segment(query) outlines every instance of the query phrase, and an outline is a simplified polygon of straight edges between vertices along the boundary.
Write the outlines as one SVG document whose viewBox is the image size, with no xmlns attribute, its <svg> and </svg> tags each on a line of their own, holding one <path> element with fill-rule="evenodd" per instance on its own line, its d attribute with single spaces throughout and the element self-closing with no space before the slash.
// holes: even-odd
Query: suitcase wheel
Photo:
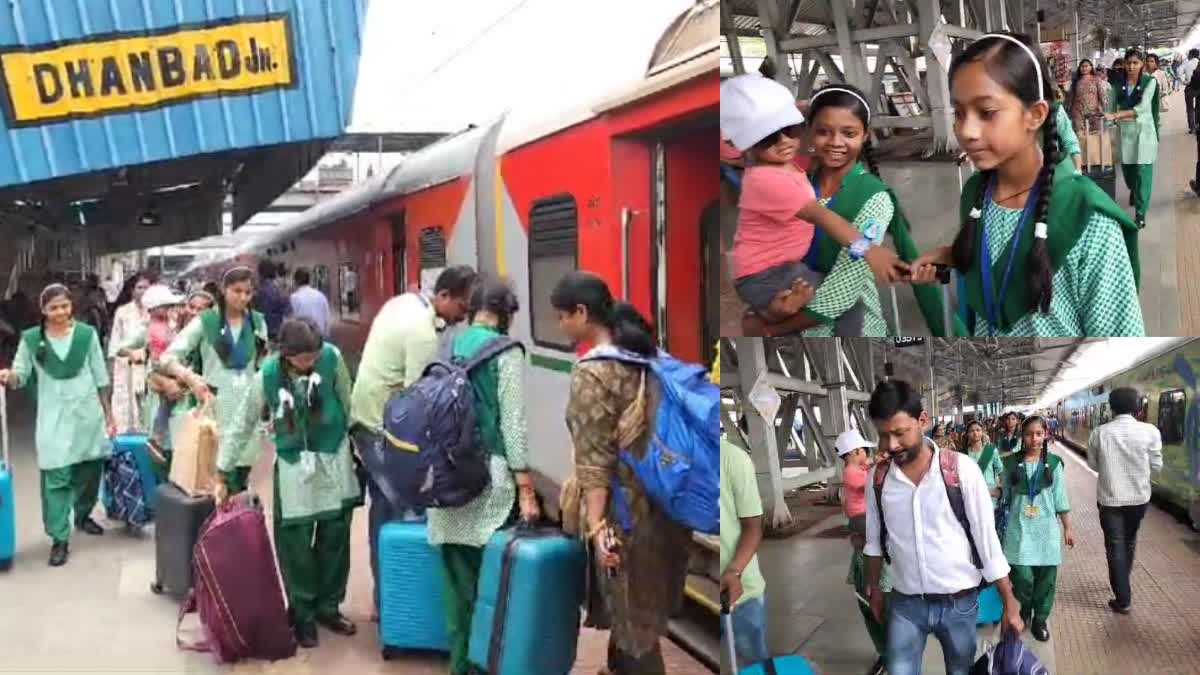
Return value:
<svg viewBox="0 0 1200 675">
<path fill-rule="evenodd" d="M 160 582 L 156 581 L 150 584 L 150 589 L 151 593 L 156 595 L 160 595 L 164 592 L 164 588 Z"/>
<path fill-rule="evenodd" d="M 399 658 L 401 654 L 399 650 L 393 647 L 385 646 L 382 648 L 381 655 L 383 661 L 390 661 Z"/>
<path fill-rule="evenodd" d="M 9 558 L 0 560 L 0 571 L 7 571 L 11 569 L 13 561 L 13 558 Z"/>
</svg>

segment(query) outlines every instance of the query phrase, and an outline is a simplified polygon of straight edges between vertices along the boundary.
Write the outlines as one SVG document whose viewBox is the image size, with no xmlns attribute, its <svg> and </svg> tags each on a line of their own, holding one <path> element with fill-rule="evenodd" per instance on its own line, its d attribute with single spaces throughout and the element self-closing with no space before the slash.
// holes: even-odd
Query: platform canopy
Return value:
<svg viewBox="0 0 1200 675">
<path fill-rule="evenodd" d="M 185 2 L 170 0 L 112 0 L 108 2 L 67 0 L 16 0 L 0 4 L 0 233 L 14 238 L 34 230 L 85 240 L 92 255 L 192 240 L 222 232 L 222 205 L 231 201 L 235 227 L 244 222 L 305 175 L 349 124 L 367 0 L 217 0 Z"/>
</svg>

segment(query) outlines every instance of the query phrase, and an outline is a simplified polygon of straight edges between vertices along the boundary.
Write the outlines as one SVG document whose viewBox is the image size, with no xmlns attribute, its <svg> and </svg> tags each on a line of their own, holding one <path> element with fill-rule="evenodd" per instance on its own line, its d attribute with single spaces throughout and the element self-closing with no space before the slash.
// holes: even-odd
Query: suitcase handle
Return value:
<svg viewBox="0 0 1200 675">
<path fill-rule="evenodd" d="M 7 386 L 0 386 L 0 444 L 2 447 L 4 467 L 11 473 L 10 449 L 7 408 Z"/>
<path fill-rule="evenodd" d="M 724 642 L 732 672 L 736 674 L 739 670 L 736 651 L 736 642 L 733 629 L 732 613 L 729 590 L 722 590 L 720 593 L 720 616 L 724 633 Z"/>
</svg>

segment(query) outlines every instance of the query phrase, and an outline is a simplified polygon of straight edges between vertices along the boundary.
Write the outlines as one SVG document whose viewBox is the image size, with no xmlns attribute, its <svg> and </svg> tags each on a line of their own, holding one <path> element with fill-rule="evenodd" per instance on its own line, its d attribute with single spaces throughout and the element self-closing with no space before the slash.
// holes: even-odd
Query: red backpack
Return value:
<svg viewBox="0 0 1200 675">
<path fill-rule="evenodd" d="M 969 521 L 966 513 L 958 467 L 959 456 L 965 456 L 958 452 L 941 450 L 938 454 L 939 458 L 939 466 L 946 489 L 947 496 L 956 519 L 962 526 L 970 547 L 973 564 L 981 571 L 983 566 L 972 534 Z M 877 464 L 873 476 L 873 485 L 880 526 L 880 541 L 884 559 L 890 564 L 891 561 L 887 546 L 887 529 L 883 511 L 883 486 L 891 467 L 891 459 L 884 459 Z"/>
</svg>

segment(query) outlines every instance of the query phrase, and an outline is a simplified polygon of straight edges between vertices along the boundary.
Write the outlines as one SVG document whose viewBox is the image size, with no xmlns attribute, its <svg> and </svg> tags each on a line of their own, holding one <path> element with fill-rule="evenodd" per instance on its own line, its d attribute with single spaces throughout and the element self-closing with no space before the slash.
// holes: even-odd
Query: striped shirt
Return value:
<svg viewBox="0 0 1200 675">
<path fill-rule="evenodd" d="M 1151 471 L 1160 470 L 1163 465 L 1161 432 L 1153 425 L 1137 421 L 1132 415 L 1122 414 L 1093 431 L 1088 442 L 1088 465 L 1099 474 L 1097 489 L 1098 501 L 1101 505 L 1113 507 L 1146 504 L 1151 498 Z"/>
</svg>

